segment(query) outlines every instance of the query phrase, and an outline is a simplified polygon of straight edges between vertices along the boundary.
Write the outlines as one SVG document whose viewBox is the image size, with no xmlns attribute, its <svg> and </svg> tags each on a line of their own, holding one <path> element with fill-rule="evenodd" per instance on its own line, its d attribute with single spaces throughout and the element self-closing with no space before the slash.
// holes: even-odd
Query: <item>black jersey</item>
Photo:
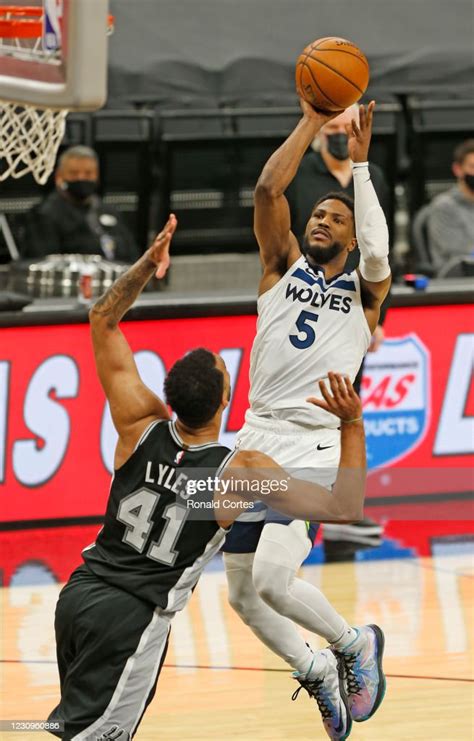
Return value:
<svg viewBox="0 0 474 741">
<path fill-rule="evenodd" d="M 104 524 L 95 543 L 83 551 L 83 557 L 88 567 L 100 578 L 162 608 L 175 611 L 184 607 L 205 565 L 222 545 L 226 531 L 218 525 L 210 508 L 206 519 L 196 520 L 187 506 L 184 486 L 186 477 L 182 469 L 196 469 L 196 480 L 205 472 L 216 475 L 233 453 L 218 443 L 187 446 L 180 438 L 173 422 L 158 420 L 151 424 L 143 434 L 132 455 L 113 476 Z M 213 500 L 212 491 L 207 490 L 200 494 L 201 500 Z"/>
</svg>

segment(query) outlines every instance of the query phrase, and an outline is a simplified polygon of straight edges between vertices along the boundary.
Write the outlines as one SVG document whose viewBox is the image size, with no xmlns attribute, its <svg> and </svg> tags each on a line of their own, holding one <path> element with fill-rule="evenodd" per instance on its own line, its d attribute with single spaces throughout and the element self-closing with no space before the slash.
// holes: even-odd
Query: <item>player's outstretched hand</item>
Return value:
<svg viewBox="0 0 474 741">
<path fill-rule="evenodd" d="M 319 380 L 319 387 L 324 400 L 313 397 L 308 398 L 306 401 L 324 410 L 333 414 L 344 422 L 350 422 L 362 420 L 362 404 L 360 398 L 356 393 L 349 378 L 338 373 L 328 372 L 328 378 L 330 386 L 330 392 L 323 381 Z"/>
<path fill-rule="evenodd" d="M 170 214 L 167 222 L 147 251 L 147 257 L 158 266 L 155 274 L 158 279 L 164 278 L 170 264 L 169 250 L 172 238 L 177 226 L 177 220 L 175 214 Z"/>
<path fill-rule="evenodd" d="M 341 114 L 343 111 L 343 109 L 336 111 L 325 111 L 317 109 L 304 99 L 300 97 L 300 105 L 304 115 L 309 118 L 319 123 L 320 128 L 329 121 Z"/>
<path fill-rule="evenodd" d="M 359 125 L 353 118 L 351 123 L 346 125 L 346 132 L 348 136 L 348 142 L 349 156 L 353 162 L 367 162 L 372 132 L 373 114 L 376 102 L 372 100 L 366 108 L 363 104 L 359 106 Z"/>
</svg>

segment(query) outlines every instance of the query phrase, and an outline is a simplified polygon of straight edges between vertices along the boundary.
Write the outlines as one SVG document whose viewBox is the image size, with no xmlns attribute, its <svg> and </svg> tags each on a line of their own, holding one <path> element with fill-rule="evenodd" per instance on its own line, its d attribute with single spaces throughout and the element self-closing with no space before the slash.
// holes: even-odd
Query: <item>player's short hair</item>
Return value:
<svg viewBox="0 0 474 741">
<path fill-rule="evenodd" d="M 70 147 L 63 152 L 60 156 L 57 163 L 57 169 L 61 169 L 65 162 L 66 162 L 70 159 L 93 159 L 99 165 L 99 159 L 95 150 L 90 147 L 83 145 L 78 145 L 76 146 Z"/>
<path fill-rule="evenodd" d="M 165 397 L 167 402 L 183 423 L 192 428 L 197 428 L 207 423 L 213 418 L 221 404 L 224 386 L 224 376 L 222 372 L 216 365 L 216 359 L 213 353 L 204 348 L 199 348 L 190 352 L 174 364 L 170 370 L 164 382 Z"/>
<path fill-rule="evenodd" d="M 468 155 L 474 153 L 474 137 L 459 144 L 455 149 L 453 153 L 453 161 L 458 164 L 462 165 L 464 161 Z"/>
<path fill-rule="evenodd" d="M 328 200 L 338 200 L 344 204 L 351 212 L 354 219 L 354 201 L 352 197 L 341 191 L 334 191 L 326 194 L 317 200 L 313 207 L 312 212 L 322 203 Z"/>
</svg>

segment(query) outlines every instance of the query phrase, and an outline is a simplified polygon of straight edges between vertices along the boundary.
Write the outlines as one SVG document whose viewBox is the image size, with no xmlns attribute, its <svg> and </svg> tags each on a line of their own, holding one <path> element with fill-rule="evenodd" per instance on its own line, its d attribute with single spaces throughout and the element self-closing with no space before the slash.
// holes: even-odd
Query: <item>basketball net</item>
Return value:
<svg viewBox="0 0 474 741">
<path fill-rule="evenodd" d="M 43 109 L 24 104 L 24 105 L 0 101 L 0 157 L 1 163 L 0 182 L 10 177 L 19 178 L 31 172 L 38 184 L 45 185 L 54 167 L 59 146 L 64 136 L 68 110 Z"/>
</svg>

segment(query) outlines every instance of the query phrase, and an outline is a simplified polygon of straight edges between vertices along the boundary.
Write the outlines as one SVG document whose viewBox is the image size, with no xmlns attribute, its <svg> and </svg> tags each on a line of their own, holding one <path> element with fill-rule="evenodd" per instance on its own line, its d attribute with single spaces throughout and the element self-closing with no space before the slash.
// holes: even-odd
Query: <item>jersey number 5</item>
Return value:
<svg viewBox="0 0 474 741">
<path fill-rule="evenodd" d="M 301 338 L 296 334 L 289 335 L 289 338 L 292 345 L 298 349 L 305 349 L 309 347 L 314 343 L 316 335 L 314 329 L 309 322 L 317 322 L 319 318 L 317 314 L 304 310 L 303 309 L 298 317 L 296 324 L 299 334 L 304 336 Z"/>
<path fill-rule="evenodd" d="M 127 526 L 124 536 L 123 541 L 142 553 L 145 547 L 148 536 L 153 524 L 151 517 L 157 505 L 161 495 L 146 488 L 142 488 L 121 500 L 117 514 L 117 519 Z M 166 521 L 159 540 L 151 542 L 148 548 L 147 557 L 155 561 L 172 566 L 179 554 L 174 548 L 189 513 L 187 509 L 173 502 L 164 509 L 162 516 Z"/>
</svg>

